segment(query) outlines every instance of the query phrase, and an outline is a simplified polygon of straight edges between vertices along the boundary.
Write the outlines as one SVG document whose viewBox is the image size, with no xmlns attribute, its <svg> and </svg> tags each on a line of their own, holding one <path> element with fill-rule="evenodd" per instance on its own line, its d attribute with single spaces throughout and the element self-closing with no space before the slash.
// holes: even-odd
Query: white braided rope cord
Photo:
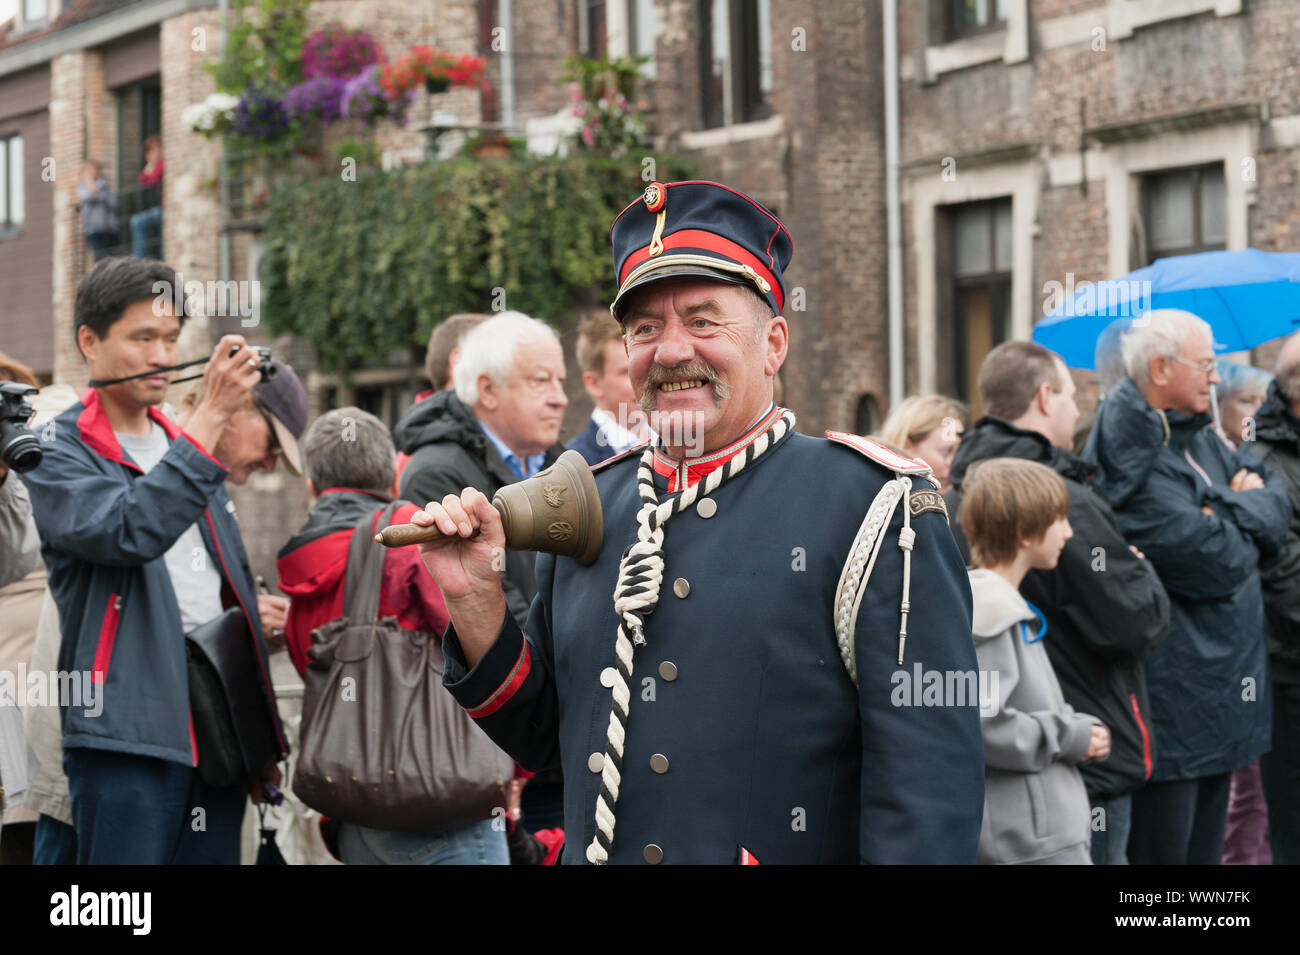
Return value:
<svg viewBox="0 0 1300 955">
<path fill-rule="evenodd" d="M 903 502 L 903 525 L 899 534 L 899 545 L 903 552 L 903 583 L 900 607 L 901 617 L 898 662 L 901 666 L 906 635 L 907 616 L 910 610 L 910 559 L 916 534 L 910 525 L 910 478 L 900 475 L 883 486 L 872 503 L 850 549 L 836 592 L 834 604 L 834 623 L 837 642 L 843 663 L 854 685 L 858 685 L 855 638 L 857 617 L 873 570 L 897 505 Z"/>
<path fill-rule="evenodd" d="M 618 798 L 630 705 L 634 649 L 645 644 L 644 625 L 657 605 L 663 581 L 664 561 L 663 550 L 664 526 L 672 516 L 692 507 L 753 462 L 795 427 L 795 415 L 784 408 L 772 426 L 728 462 L 683 491 L 660 502 L 653 483 L 653 448 L 647 448 L 640 460 L 637 477 L 642 506 L 637 515 L 637 538 L 622 555 L 614 598 L 615 613 L 621 618 L 616 637 L 612 703 L 595 812 L 596 834 L 586 850 L 586 859 L 593 864 L 607 864 L 612 846 L 616 820 L 614 809 Z"/>
</svg>

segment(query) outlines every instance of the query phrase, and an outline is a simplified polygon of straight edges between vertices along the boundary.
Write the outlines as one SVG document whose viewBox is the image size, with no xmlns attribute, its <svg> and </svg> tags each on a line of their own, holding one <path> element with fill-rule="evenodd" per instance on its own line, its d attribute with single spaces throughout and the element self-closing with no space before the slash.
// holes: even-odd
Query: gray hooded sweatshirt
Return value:
<svg viewBox="0 0 1300 955">
<path fill-rule="evenodd" d="M 1010 582 L 990 570 L 974 569 L 969 572 L 973 601 L 973 632 L 979 668 L 986 673 L 993 700 L 984 702 L 980 711 L 986 763 L 986 793 L 977 860 L 979 864 L 1090 864 L 1090 806 L 1077 765 L 1089 748 L 1092 724 L 1102 722 L 1093 716 L 1076 712 L 1066 703 L 1039 634 L 1040 620 Z"/>
</svg>

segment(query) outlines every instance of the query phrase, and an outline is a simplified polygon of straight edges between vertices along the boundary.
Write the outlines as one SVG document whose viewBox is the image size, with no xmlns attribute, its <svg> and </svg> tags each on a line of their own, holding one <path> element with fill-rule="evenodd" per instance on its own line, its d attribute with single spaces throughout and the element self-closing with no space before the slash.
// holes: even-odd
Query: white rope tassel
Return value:
<svg viewBox="0 0 1300 955">
<path fill-rule="evenodd" d="M 836 639 L 845 668 L 854 685 L 858 685 L 855 639 L 857 617 L 873 570 L 889 528 L 895 510 L 900 500 L 905 502 L 904 528 L 900 532 L 900 546 L 904 547 L 905 582 L 910 569 L 909 552 L 915 536 L 910 527 L 910 508 L 906 503 L 911 484 L 910 479 L 900 476 L 883 484 L 870 506 L 851 547 L 838 584 L 833 607 Z M 905 604 L 909 586 L 904 582 Z"/>
<path fill-rule="evenodd" d="M 637 514 L 637 537 L 621 558 L 613 605 L 620 622 L 615 640 L 615 680 L 611 690 L 612 704 L 595 813 L 596 832 L 584 855 L 592 864 L 607 864 L 612 846 L 616 821 L 614 811 L 618 796 L 631 695 L 634 648 L 645 644 L 644 625 L 657 606 L 664 578 L 664 526 L 673 515 L 688 509 L 735 475 L 794 428 L 795 416 L 786 408 L 767 431 L 752 442 L 723 467 L 716 468 L 701 481 L 660 502 L 653 483 L 653 448 L 645 449 L 637 471 L 638 491 L 643 504 Z"/>
<path fill-rule="evenodd" d="M 900 530 L 899 545 L 903 553 L 903 576 L 898 654 L 898 665 L 902 666 L 907 632 L 907 620 L 910 609 L 910 560 L 915 540 L 915 532 L 910 525 L 911 508 L 910 503 L 911 479 L 900 476 L 899 481 L 903 488 L 902 498 L 903 512 L 903 526 Z"/>
</svg>

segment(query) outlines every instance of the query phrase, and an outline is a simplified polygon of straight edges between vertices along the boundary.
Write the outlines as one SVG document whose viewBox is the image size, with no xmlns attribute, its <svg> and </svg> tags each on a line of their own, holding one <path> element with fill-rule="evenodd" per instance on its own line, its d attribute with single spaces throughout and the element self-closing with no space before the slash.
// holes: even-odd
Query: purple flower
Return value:
<svg viewBox="0 0 1300 955">
<path fill-rule="evenodd" d="M 236 133 L 247 138 L 273 140 L 282 137 L 287 130 L 289 120 L 284 108 L 280 89 L 271 85 L 263 86 L 253 80 L 241 95 L 233 116 L 232 127 Z"/>
<path fill-rule="evenodd" d="M 346 81 L 341 96 L 341 116 L 362 120 L 368 124 L 386 115 L 401 123 L 405 123 L 405 114 L 417 95 L 413 90 L 393 101 L 387 100 L 379 83 L 381 67 L 372 66 Z"/>
<path fill-rule="evenodd" d="M 283 105 L 285 111 L 290 118 L 297 119 L 314 116 L 322 123 L 330 123 L 341 115 L 342 98 L 346 84 L 343 79 L 329 76 L 316 76 L 290 88 L 285 95 Z"/>
<path fill-rule="evenodd" d="M 371 65 L 383 62 L 384 57 L 381 45 L 362 30 L 345 30 L 337 26 L 332 26 L 325 29 L 315 31 L 304 44 L 301 59 L 304 77 L 311 78 L 322 76 L 346 80 Z"/>
</svg>

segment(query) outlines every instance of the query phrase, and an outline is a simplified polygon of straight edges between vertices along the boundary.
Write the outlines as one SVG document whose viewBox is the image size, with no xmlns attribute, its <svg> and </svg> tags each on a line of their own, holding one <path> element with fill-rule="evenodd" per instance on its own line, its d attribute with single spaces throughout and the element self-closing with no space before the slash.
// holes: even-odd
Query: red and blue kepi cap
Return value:
<svg viewBox="0 0 1300 955">
<path fill-rule="evenodd" d="M 668 183 L 650 183 L 641 197 L 626 207 L 613 221 L 610 236 L 619 288 L 610 311 L 620 321 L 629 292 L 657 280 L 685 276 L 704 277 L 752 288 L 779 314 L 786 298 L 783 274 L 794 252 L 790 234 L 771 211 L 737 190 L 711 181 L 684 181 Z"/>
</svg>

